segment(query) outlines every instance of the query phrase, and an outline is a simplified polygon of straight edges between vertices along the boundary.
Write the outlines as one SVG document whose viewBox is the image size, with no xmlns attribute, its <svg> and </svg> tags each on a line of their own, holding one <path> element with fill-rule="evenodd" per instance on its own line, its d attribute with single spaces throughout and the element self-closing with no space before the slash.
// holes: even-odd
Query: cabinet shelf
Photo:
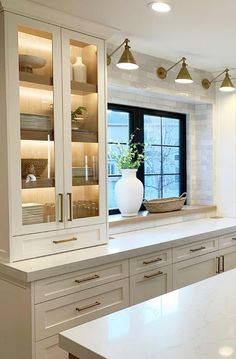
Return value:
<svg viewBox="0 0 236 359">
<path fill-rule="evenodd" d="M 45 188 L 55 187 L 55 179 L 53 178 L 49 178 L 51 179 L 36 179 L 38 180 L 31 182 L 27 182 L 26 184 L 26 180 L 22 180 L 22 189 Z"/>
<path fill-rule="evenodd" d="M 75 95 L 86 95 L 92 93 L 96 93 L 97 91 L 97 86 L 93 84 L 87 83 L 83 83 L 71 80 L 71 93 Z"/>
<path fill-rule="evenodd" d="M 47 130 L 29 129 L 21 129 L 21 139 L 24 140 L 37 140 L 48 141 L 48 134 L 50 137 L 50 141 L 53 141 L 54 139 L 54 131 L 52 130 Z"/>
<path fill-rule="evenodd" d="M 90 179 L 90 178 L 86 181 L 85 177 L 80 177 L 76 178 L 72 178 L 72 185 L 75 186 L 85 186 L 98 185 L 98 181 L 97 180 L 93 180 L 93 178 Z"/>
<path fill-rule="evenodd" d="M 19 79 L 21 83 L 22 86 L 27 87 L 40 89 L 52 91 L 53 82 L 53 78 L 48 76 L 44 76 L 32 73 L 27 72 L 19 71 Z"/>
<path fill-rule="evenodd" d="M 83 130 L 77 129 L 73 129 L 72 127 L 72 142 L 84 142 L 97 143 L 98 141 L 98 132 L 96 131 Z"/>
</svg>

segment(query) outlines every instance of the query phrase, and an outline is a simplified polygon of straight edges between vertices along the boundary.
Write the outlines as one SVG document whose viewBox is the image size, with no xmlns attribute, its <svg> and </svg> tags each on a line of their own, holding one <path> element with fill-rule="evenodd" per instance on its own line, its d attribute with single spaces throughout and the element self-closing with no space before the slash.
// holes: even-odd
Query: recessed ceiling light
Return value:
<svg viewBox="0 0 236 359">
<path fill-rule="evenodd" d="M 153 11 L 154 9 L 154 11 L 163 13 L 168 12 L 171 10 L 171 5 L 169 3 L 161 1 L 156 1 L 158 2 L 152 2 L 147 5 L 150 6 Z"/>
</svg>

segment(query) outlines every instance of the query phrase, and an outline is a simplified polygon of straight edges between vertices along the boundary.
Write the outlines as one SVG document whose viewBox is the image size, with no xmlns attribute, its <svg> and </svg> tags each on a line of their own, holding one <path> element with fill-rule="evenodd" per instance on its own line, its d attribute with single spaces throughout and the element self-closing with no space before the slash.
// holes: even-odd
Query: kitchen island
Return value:
<svg viewBox="0 0 236 359">
<path fill-rule="evenodd" d="M 133 306 L 65 331 L 59 335 L 59 345 L 65 350 L 71 354 L 71 358 L 88 359 L 156 359 L 201 359 L 236 358 L 236 292 L 235 288 L 236 278 L 236 271 L 235 269 L 214 277 Z"/>
</svg>

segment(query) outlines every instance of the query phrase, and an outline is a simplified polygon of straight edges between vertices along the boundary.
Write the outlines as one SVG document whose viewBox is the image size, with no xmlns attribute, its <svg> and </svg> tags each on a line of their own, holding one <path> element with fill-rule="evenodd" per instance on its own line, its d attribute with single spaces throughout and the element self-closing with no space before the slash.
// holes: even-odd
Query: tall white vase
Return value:
<svg viewBox="0 0 236 359">
<path fill-rule="evenodd" d="M 76 57 L 76 61 L 73 65 L 73 80 L 75 81 L 82 82 L 86 83 L 87 81 L 87 67 L 86 65 L 82 63 L 82 58 L 80 57 Z"/>
<path fill-rule="evenodd" d="M 137 179 L 136 175 L 137 169 L 121 169 L 122 177 L 117 182 L 115 188 L 115 197 L 116 203 L 120 211 L 122 216 L 136 216 L 141 206 L 143 198 L 143 185 L 141 181 Z"/>
</svg>

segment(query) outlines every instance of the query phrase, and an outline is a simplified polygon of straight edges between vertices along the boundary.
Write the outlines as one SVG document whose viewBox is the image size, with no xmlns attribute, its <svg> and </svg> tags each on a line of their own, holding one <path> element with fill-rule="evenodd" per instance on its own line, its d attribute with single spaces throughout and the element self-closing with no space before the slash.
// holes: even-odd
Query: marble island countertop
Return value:
<svg viewBox="0 0 236 359">
<path fill-rule="evenodd" d="M 213 237 L 218 236 L 236 231 L 236 219 L 230 218 L 208 218 L 198 220 L 157 227 L 115 235 L 114 239 L 110 240 L 108 244 L 80 250 L 73 251 L 12 263 L 0 263 L 0 272 L 15 279 L 25 282 L 29 282 L 82 269 L 115 261 L 133 257 L 150 252 L 174 247 L 182 244 Z"/>
<path fill-rule="evenodd" d="M 59 344 L 63 349 L 81 359 L 128 359 L 132 358 L 139 359 L 219 359 L 225 358 L 236 359 L 236 292 L 235 288 L 236 276 L 236 269 L 172 292 L 87 323 L 61 333 L 59 337 Z"/>
</svg>

